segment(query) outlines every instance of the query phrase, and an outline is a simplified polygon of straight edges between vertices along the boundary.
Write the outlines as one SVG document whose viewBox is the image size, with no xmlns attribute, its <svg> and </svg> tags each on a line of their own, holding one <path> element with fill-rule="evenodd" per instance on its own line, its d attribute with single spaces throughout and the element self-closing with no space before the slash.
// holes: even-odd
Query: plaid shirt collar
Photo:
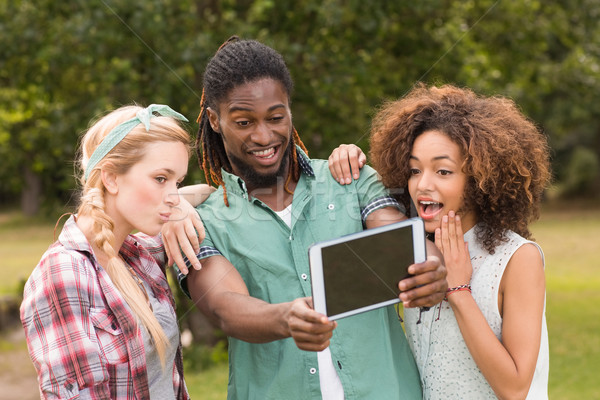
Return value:
<svg viewBox="0 0 600 400">
<path fill-rule="evenodd" d="M 88 253 L 93 254 L 91 246 L 87 239 L 81 230 L 76 223 L 76 215 L 71 215 L 64 225 L 63 229 L 59 236 L 58 240 L 66 249 L 70 250 L 74 250 Z"/>
<path fill-rule="evenodd" d="M 77 215 L 72 215 L 65 224 L 58 240 L 66 249 L 89 253 L 94 261 L 93 264 L 94 268 L 98 269 L 99 265 L 96 258 L 90 243 L 84 234 L 76 223 Z M 138 242 L 133 235 L 128 235 L 120 248 L 119 253 L 127 258 L 139 257 L 140 253 L 138 247 Z M 140 272 L 136 267 L 136 272 Z"/>
</svg>

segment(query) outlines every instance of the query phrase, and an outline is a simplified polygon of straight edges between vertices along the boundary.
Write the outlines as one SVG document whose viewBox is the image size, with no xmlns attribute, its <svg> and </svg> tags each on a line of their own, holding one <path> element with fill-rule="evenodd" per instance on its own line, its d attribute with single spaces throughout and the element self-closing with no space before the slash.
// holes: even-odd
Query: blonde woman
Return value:
<svg viewBox="0 0 600 400">
<path fill-rule="evenodd" d="M 80 159 L 82 194 L 78 212 L 67 220 L 58 239 L 46 252 L 26 283 L 21 311 L 21 317 L 31 358 L 37 371 L 41 397 L 45 399 L 66 398 L 107 399 L 189 399 L 183 378 L 180 340 L 173 299 L 165 274 L 166 256 L 159 232 L 164 224 L 179 210 L 178 186 L 186 175 L 190 151 L 189 136 L 176 120 L 187 120 L 182 115 L 163 105 L 152 105 L 147 108 L 126 106 L 109 113 L 93 125 L 83 137 Z"/>
</svg>

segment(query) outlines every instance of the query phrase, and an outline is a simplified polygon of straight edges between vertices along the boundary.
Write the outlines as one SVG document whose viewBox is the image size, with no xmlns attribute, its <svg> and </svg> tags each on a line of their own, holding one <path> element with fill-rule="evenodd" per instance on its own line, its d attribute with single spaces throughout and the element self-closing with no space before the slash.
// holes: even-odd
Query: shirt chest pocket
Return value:
<svg viewBox="0 0 600 400">
<path fill-rule="evenodd" d="M 350 196 L 340 196 L 337 198 L 329 198 L 317 203 L 310 204 L 311 209 L 306 210 L 310 212 L 308 227 L 313 233 L 314 241 L 320 241 L 335 238 L 346 234 L 363 230 L 360 208 L 357 200 Z"/>
<path fill-rule="evenodd" d="M 101 353 L 109 364 L 117 364 L 124 363 L 128 361 L 125 335 L 121 329 L 115 316 L 108 309 L 90 309 L 90 317 Z"/>
</svg>

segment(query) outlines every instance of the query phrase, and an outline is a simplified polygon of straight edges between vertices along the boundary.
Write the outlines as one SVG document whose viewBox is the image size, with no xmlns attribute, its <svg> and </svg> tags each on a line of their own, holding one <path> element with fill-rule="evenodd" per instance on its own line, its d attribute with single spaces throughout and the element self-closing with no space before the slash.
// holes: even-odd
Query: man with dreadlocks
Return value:
<svg viewBox="0 0 600 400">
<path fill-rule="evenodd" d="M 326 160 L 311 160 L 292 123 L 290 104 L 292 80 L 281 55 L 259 42 L 232 38 L 222 46 L 206 67 L 196 150 L 206 175 L 219 188 L 197 209 L 205 225 L 206 235 L 197 258 L 202 260 L 202 270 L 191 269 L 187 277 L 182 276 L 181 284 L 201 310 L 229 336 L 229 399 L 421 399 L 421 391 L 418 373 L 395 309 L 390 306 L 334 322 L 313 310 L 307 249 L 313 243 L 404 219 L 396 203 L 387 193 L 372 169 L 364 167 L 358 180 L 346 186 L 340 185 L 331 177 Z M 406 307 L 432 306 L 442 300 L 446 289 L 445 270 L 438 258 L 432 257 L 427 262 L 410 266 L 415 277 L 400 281 L 401 299 Z"/>
</svg>

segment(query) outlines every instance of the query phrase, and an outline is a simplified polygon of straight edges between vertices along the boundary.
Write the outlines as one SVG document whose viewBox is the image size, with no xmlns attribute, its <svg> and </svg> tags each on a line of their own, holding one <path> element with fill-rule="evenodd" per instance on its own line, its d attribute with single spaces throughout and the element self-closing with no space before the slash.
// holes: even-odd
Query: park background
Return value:
<svg viewBox="0 0 600 400">
<path fill-rule="evenodd" d="M 313 157 L 326 157 L 338 143 L 355 143 L 367 150 L 370 119 L 383 100 L 400 98 L 417 82 L 466 86 L 481 94 L 510 96 L 545 133 L 551 146 L 554 183 L 547 193 L 540 221 L 533 225 L 534 235 L 546 252 L 548 317 L 551 350 L 550 399 L 600 399 L 600 306 L 600 116 L 600 0 L 433 1 L 339 0 L 147 0 L 143 2 L 124 0 L 0 0 L 0 270 L 0 387 L 0 399 L 35 398 L 35 374 L 25 351 L 16 313 L 24 281 L 52 240 L 54 224 L 62 213 L 72 211 L 78 202 L 73 165 L 79 137 L 93 119 L 123 104 L 166 103 L 187 116 L 189 133 L 196 135 L 203 68 L 221 43 L 233 34 L 261 41 L 277 49 L 288 63 L 295 85 L 291 106 L 295 125 Z M 195 333 L 185 352 L 188 384 L 195 399 L 224 399 L 227 371 L 225 341 L 183 297 L 179 307 L 181 328 Z M 187 184 L 204 181 L 196 159 L 191 159 Z"/>
</svg>

